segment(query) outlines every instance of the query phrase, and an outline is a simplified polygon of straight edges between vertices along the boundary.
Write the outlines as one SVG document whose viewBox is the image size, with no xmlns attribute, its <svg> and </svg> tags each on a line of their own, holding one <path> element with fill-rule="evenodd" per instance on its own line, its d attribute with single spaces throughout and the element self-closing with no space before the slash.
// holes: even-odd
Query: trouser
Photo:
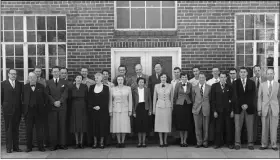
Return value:
<svg viewBox="0 0 280 160">
<path fill-rule="evenodd" d="M 276 145 L 277 139 L 277 132 L 279 116 L 273 116 L 272 113 L 271 107 L 269 107 L 268 112 L 266 116 L 262 116 L 261 118 L 262 124 L 262 137 L 261 139 L 262 147 L 268 147 L 268 135 L 270 132 L 271 147 L 277 147 L 277 143 Z"/>
<path fill-rule="evenodd" d="M 50 110 L 48 119 L 49 123 L 49 130 L 50 142 L 51 146 L 62 145 L 66 145 L 66 110 L 60 110 L 58 111 L 51 111 Z"/>
<path fill-rule="evenodd" d="M 208 136 L 209 120 L 209 116 L 204 116 L 201 110 L 200 110 L 199 114 L 195 115 L 197 114 L 192 115 L 194 116 L 195 128 L 196 137 L 197 141 L 197 145 L 203 145 L 201 144 L 207 145 L 208 143 Z"/>
<path fill-rule="evenodd" d="M 6 115 L 4 112 L 5 133 L 6 131 L 6 149 L 9 150 L 13 149 L 17 149 L 19 144 L 19 127 L 21 118 L 21 114 L 19 110 L 17 108 L 16 111 L 11 115 Z"/>
<path fill-rule="evenodd" d="M 253 141 L 255 144 L 258 138 L 258 134 L 262 131 L 261 130 L 258 126 L 259 126 L 261 122 L 261 118 L 262 117 L 258 116 L 258 112 L 256 111 L 254 115 L 254 119 L 253 132 Z"/>
<path fill-rule="evenodd" d="M 32 108 L 30 107 L 27 115 L 25 119 L 26 126 L 27 144 L 27 148 L 32 149 L 33 131 L 34 124 L 35 124 L 36 132 L 37 144 L 39 148 L 42 148 L 43 146 L 43 140 L 44 136 L 43 133 L 44 125 L 43 114 L 40 114 L 37 110 L 37 108 Z"/>
<path fill-rule="evenodd" d="M 218 116 L 215 120 L 215 145 L 220 146 L 221 146 L 224 144 L 222 143 L 224 139 L 224 142 L 228 145 L 232 145 L 233 143 L 233 136 L 232 125 L 233 127 L 232 118 L 230 116 L 230 112 L 225 110 L 222 112 L 218 112 Z M 226 134 L 225 138 L 224 135 L 224 131 Z"/>
<path fill-rule="evenodd" d="M 253 146 L 253 128 L 254 118 L 254 114 L 246 114 L 248 113 L 244 110 L 242 110 L 240 114 L 235 114 L 235 145 L 241 145 L 241 141 L 240 139 L 242 126 L 243 126 L 244 119 L 245 119 L 247 131 L 247 135 L 248 143 L 249 146 Z"/>
</svg>

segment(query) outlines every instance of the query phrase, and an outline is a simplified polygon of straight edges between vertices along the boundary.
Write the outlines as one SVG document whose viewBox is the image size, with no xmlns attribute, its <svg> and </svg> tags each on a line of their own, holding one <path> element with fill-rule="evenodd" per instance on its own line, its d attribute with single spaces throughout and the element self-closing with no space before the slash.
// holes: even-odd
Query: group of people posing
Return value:
<svg viewBox="0 0 280 160">
<path fill-rule="evenodd" d="M 84 148 L 84 136 L 86 132 L 88 142 L 92 148 L 104 148 L 106 139 L 111 132 L 117 136 L 117 148 L 125 147 L 126 134 L 133 132 L 138 134 L 138 147 L 146 147 L 146 134 L 150 132 L 159 132 L 159 147 L 168 147 L 167 137 L 174 127 L 180 133 L 180 147 L 188 147 L 187 139 L 194 123 L 196 142 L 196 147 L 208 147 L 210 127 L 214 129 L 214 149 L 220 148 L 225 144 L 231 149 L 235 148 L 237 150 L 241 148 L 241 132 L 244 120 L 246 121 L 248 148 L 253 151 L 258 132 L 258 125 L 261 119 L 262 129 L 261 150 L 269 148 L 268 137 L 270 133 L 271 146 L 273 150 L 278 150 L 276 142 L 279 113 L 280 90 L 278 81 L 274 81 L 274 70 L 270 68 L 266 70 L 266 76 L 261 76 L 261 66 L 254 66 L 254 77 L 249 78 L 247 68 L 241 66 L 237 79 L 237 70 L 233 68 L 229 70 L 229 78 L 226 72 L 220 72 L 216 66 L 212 70 L 213 78 L 207 81 L 205 73 L 200 72 L 200 68 L 196 65 L 192 69 L 194 76 L 191 80 L 188 74 L 181 71 L 179 67 L 174 67 L 174 77 L 173 81 L 166 73 L 162 72 L 162 64 L 158 63 L 154 66 L 155 73 L 149 76 L 143 74 L 141 64 L 135 65 L 135 75 L 130 77 L 126 76 L 127 68 L 121 64 L 118 69 L 119 73 L 110 83 L 109 79 L 109 70 L 104 70 L 94 75 L 94 80 L 88 78 L 88 68 L 82 68 L 80 73 L 74 76 L 74 80 L 68 80 L 67 69 L 56 66 L 52 68 L 53 79 L 49 80 L 41 78 L 42 69 L 37 66 L 29 74 L 28 79 L 25 85 L 16 80 L 17 74 L 16 69 L 10 69 L 8 73 L 9 79 L 1 82 L 1 101 L 5 124 L 7 153 L 23 151 L 19 148 L 19 126 L 22 114 L 26 125 L 27 147 L 26 152 L 32 151 L 33 145 L 33 128 L 35 124 L 38 151 L 45 151 L 45 144 L 49 145 L 51 151 L 59 149 L 67 149 L 68 133 L 75 134 L 75 148 Z"/>
</svg>

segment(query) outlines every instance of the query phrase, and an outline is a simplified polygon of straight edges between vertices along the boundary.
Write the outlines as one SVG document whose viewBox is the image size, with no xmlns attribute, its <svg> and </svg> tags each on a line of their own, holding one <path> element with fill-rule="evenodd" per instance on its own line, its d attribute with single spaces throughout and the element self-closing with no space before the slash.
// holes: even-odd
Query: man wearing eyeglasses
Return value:
<svg viewBox="0 0 280 160">
<path fill-rule="evenodd" d="M 230 68 L 229 71 L 229 76 L 226 81 L 227 84 L 231 86 L 232 86 L 234 82 L 237 78 L 237 70 L 234 68 Z"/>
</svg>

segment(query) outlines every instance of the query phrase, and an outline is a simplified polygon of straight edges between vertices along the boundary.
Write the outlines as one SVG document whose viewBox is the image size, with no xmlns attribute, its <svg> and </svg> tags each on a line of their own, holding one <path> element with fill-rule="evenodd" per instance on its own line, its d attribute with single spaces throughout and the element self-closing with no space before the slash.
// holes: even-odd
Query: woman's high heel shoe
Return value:
<svg viewBox="0 0 280 160">
<path fill-rule="evenodd" d="M 78 149 L 79 148 L 79 144 L 76 144 L 74 148 L 74 149 Z"/>
<path fill-rule="evenodd" d="M 105 148 L 103 143 L 100 143 L 100 148 L 103 149 Z"/>
<path fill-rule="evenodd" d="M 97 147 L 97 144 L 95 144 L 91 147 L 94 149 L 98 148 Z"/>
</svg>

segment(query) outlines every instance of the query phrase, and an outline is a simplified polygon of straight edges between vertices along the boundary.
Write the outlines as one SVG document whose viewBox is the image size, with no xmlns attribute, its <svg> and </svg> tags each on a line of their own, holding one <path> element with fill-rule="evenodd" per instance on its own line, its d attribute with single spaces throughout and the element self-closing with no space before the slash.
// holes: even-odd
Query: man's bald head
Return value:
<svg viewBox="0 0 280 160">
<path fill-rule="evenodd" d="M 136 64 L 135 67 L 135 71 L 137 75 L 141 75 L 143 70 L 142 69 L 142 65 L 140 64 Z"/>
<path fill-rule="evenodd" d="M 28 76 L 28 77 L 30 84 L 35 85 L 37 81 L 37 76 L 34 72 L 30 72 Z"/>
</svg>

